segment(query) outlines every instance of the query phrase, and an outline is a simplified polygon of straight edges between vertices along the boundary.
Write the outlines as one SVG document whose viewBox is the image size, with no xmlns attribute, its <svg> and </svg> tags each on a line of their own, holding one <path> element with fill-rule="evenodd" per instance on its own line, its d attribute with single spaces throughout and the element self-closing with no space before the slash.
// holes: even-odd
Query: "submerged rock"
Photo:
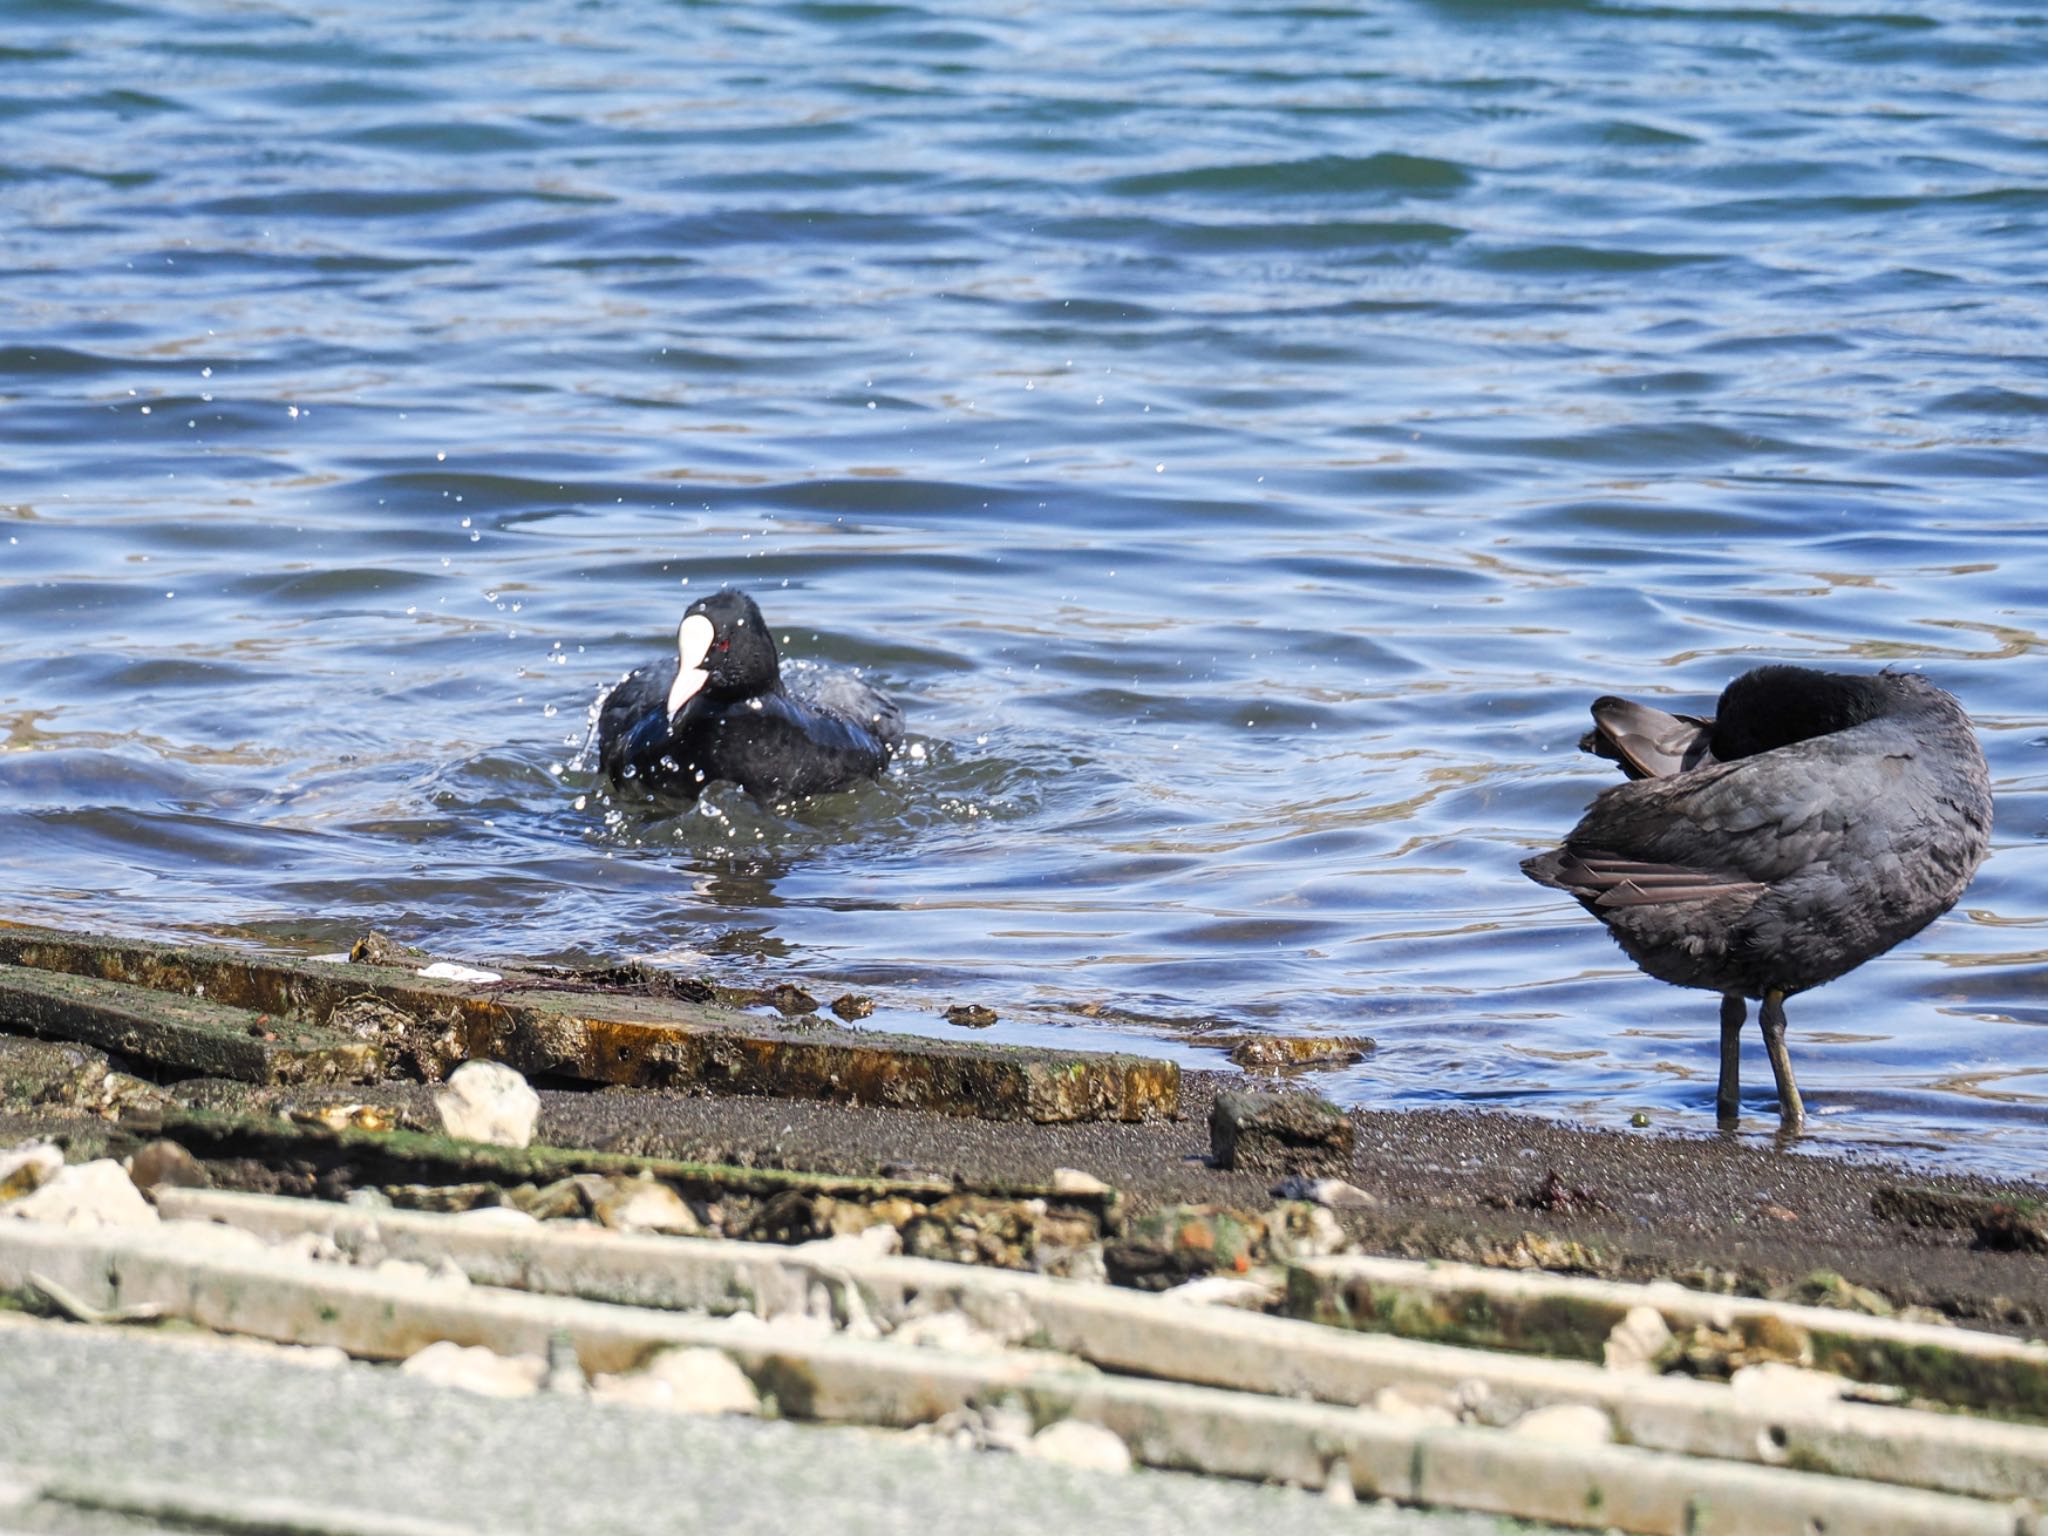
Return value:
<svg viewBox="0 0 2048 1536">
<path fill-rule="evenodd" d="M 351 946 L 347 958 L 352 963 L 410 968 L 412 962 L 429 958 L 425 950 L 409 946 L 374 931 L 366 933 Z"/>
<path fill-rule="evenodd" d="M 517 1071 L 499 1062 L 470 1061 L 457 1068 L 434 1099 L 449 1136 L 517 1148 L 530 1146 L 541 1106 L 537 1095 Z"/>
<path fill-rule="evenodd" d="M 1353 1036 L 1312 1036 L 1257 1035 L 1239 1039 L 1227 1053 L 1232 1062 L 1242 1067 L 1267 1070 L 1356 1064 L 1377 1048 L 1371 1037 Z"/>
<path fill-rule="evenodd" d="M 773 1008 L 783 1016 L 793 1018 L 815 1012 L 819 1005 L 816 998 L 802 987 L 792 982 L 786 981 L 760 991 L 759 998 L 760 1002 Z"/>
</svg>

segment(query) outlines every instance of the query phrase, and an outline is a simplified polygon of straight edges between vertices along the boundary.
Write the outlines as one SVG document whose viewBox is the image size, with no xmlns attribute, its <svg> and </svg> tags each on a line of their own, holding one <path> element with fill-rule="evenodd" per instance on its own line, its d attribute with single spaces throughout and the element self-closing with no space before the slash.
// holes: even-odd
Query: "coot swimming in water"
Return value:
<svg viewBox="0 0 2048 1536">
<path fill-rule="evenodd" d="M 1725 1122 L 1737 1113 L 1740 1039 L 1748 998 L 1762 999 L 1759 1017 L 1787 1128 L 1805 1118 L 1784 1042 L 1784 998 L 1835 979 L 1921 930 L 1956 903 L 1987 851 L 1992 809 L 1988 771 L 1965 713 L 1954 697 L 1913 674 L 1852 675 L 1766 665 L 1729 684 L 1712 719 L 1678 716 L 1609 696 L 1593 704 L 1595 728 L 1580 745 L 1619 762 L 1632 781 L 1601 792 L 1561 847 L 1522 862 L 1530 879 L 1573 895 L 1649 976 L 1723 993 L 1717 1112 Z"/>
<path fill-rule="evenodd" d="M 713 780 L 735 781 L 756 797 L 806 795 L 836 789 L 882 772 L 903 735 L 903 715 L 897 704 L 856 676 L 838 669 L 810 666 L 783 677 L 772 635 L 750 596 L 726 589 L 691 604 L 678 628 L 676 656 L 632 672 L 608 694 L 599 716 L 598 741 L 601 763 L 614 782 L 636 781 L 659 793 L 695 798 Z"/>
</svg>

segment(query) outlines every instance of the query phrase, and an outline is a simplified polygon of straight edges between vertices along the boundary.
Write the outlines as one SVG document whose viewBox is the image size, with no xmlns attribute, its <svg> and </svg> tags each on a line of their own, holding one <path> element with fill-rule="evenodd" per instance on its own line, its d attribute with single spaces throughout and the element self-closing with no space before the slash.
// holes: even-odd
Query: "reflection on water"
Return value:
<svg viewBox="0 0 2048 1536">
<path fill-rule="evenodd" d="M 1611 691 L 1698 705 L 1757 659 L 1923 666 L 1977 714 L 1999 794 L 1995 852 L 1958 913 L 1794 1010 L 1800 1071 L 1826 1146 L 1907 1146 L 1993 1169 L 2048 1175 L 2043 718 L 2038 672 L 2048 126 L 2037 98 L 2048 38 L 2017 3 L 1931 0 L 1908 11 L 1404 3 L 1340 10 L 757 5 L 500 6 L 24 4 L 9 10 L 0 169 L 10 208 L 0 393 L 0 909 L 19 919 L 332 945 L 371 924 L 460 955 L 616 956 L 872 990 L 884 1025 L 938 1030 L 948 1001 L 994 1002 L 1010 1038 L 1123 1041 L 1214 1063 L 1184 1041 L 1208 1026 L 1375 1034 L 1379 1054 L 1322 1081 L 1366 1103 L 1481 1102 L 1674 1129 L 1709 1125 L 1714 1005 L 1641 978 L 1577 909 L 1517 873 L 1607 779 L 1573 749 L 1592 696 Z M 689 810 L 608 793 L 591 772 L 587 721 L 604 687 L 661 649 L 690 597 L 729 582 L 754 591 L 790 654 L 864 666 L 909 704 L 912 747 L 880 784 L 786 808 L 719 791 Z"/>
</svg>

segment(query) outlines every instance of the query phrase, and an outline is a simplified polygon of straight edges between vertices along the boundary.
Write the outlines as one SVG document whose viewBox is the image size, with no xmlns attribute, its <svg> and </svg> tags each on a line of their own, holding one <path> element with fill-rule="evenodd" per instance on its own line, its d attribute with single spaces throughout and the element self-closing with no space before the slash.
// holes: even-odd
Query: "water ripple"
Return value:
<svg viewBox="0 0 2048 1536">
<path fill-rule="evenodd" d="M 18 918 L 322 944 L 374 925 L 474 956 L 644 954 L 686 967 L 859 984 L 891 1027 L 933 1030 L 955 991 L 995 1001 L 1016 1030 L 1075 1029 L 1188 1058 L 1215 1027 L 1375 1033 L 1380 1053 L 1322 1086 L 1360 1102 L 1493 1102 L 1600 1122 L 1707 1123 L 1712 1004 L 1640 978 L 1585 918 L 1516 873 L 1609 780 L 1573 750 L 1590 697 L 1613 690 L 1701 705 L 1755 660 L 1923 665 L 1976 711 L 2000 796 L 1995 855 L 1957 914 L 1794 1010 L 1821 1139 L 2046 1175 L 2047 739 L 2038 672 L 2048 126 L 2037 100 L 2048 34 L 2004 0 L 1796 6 L 1410 0 L 1388 11 L 1121 4 L 1069 16 L 924 4 L 604 5 L 193 7 L 176 0 L 22 0 L 9 11 L 0 178 L 11 199 L 0 395 L 0 906 Z M 668 643 L 680 607 L 723 582 L 753 589 L 791 656 L 861 666 L 907 702 L 912 747 L 877 785 L 789 807 L 718 791 L 687 810 L 608 790 L 591 771 L 588 727 L 602 689 Z"/>
</svg>

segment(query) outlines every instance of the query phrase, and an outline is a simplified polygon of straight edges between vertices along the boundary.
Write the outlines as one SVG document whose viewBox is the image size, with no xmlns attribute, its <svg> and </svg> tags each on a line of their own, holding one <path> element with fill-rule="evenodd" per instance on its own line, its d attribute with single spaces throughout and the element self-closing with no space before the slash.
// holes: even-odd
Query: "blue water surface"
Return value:
<svg viewBox="0 0 2048 1536">
<path fill-rule="evenodd" d="M 941 1031 L 948 1002 L 995 1005 L 1005 1038 L 1125 1045 L 1220 1065 L 1219 1039 L 1252 1030 L 1375 1035 L 1377 1054 L 1316 1084 L 1354 1104 L 1491 1103 L 1611 1125 L 1710 1126 L 1716 1001 L 1643 979 L 1573 904 L 1522 879 L 1517 860 L 1567 829 L 1609 768 L 1574 751 L 1590 698 L 1613 690 L 1700 706 L 1757 660 L 1920 667 L 1967 702 L 1999 795 L 1995 853 L 1958 909 L 1905 947 L 1791 1006 L 1794 1054 L 1824 1149 L 1867 1148 L 2048 1176 L 2048 734 L 2040 640 L 2048 390 L 2048 15 L 2016 0 L 1091 5 L 319 0 L 10 0 L 0 25 L 0 917 L 326 948 L 371 926 L 462 958 L 644 956 L 691 970 L 874 992 L 881 1024 Z M 723 583 L 752 590 L 793 656 L 859 664 L 908 703 L 914 742 L 884 783 L 786 808 L 721 791 L 691 811 L 607 794 L 586 745 L 601 690 L 668 644 L 682 606 Z M 1748 1125 L 1770 1126 L 1769 1076 L 1754 1052 Z"/>
</svg>

